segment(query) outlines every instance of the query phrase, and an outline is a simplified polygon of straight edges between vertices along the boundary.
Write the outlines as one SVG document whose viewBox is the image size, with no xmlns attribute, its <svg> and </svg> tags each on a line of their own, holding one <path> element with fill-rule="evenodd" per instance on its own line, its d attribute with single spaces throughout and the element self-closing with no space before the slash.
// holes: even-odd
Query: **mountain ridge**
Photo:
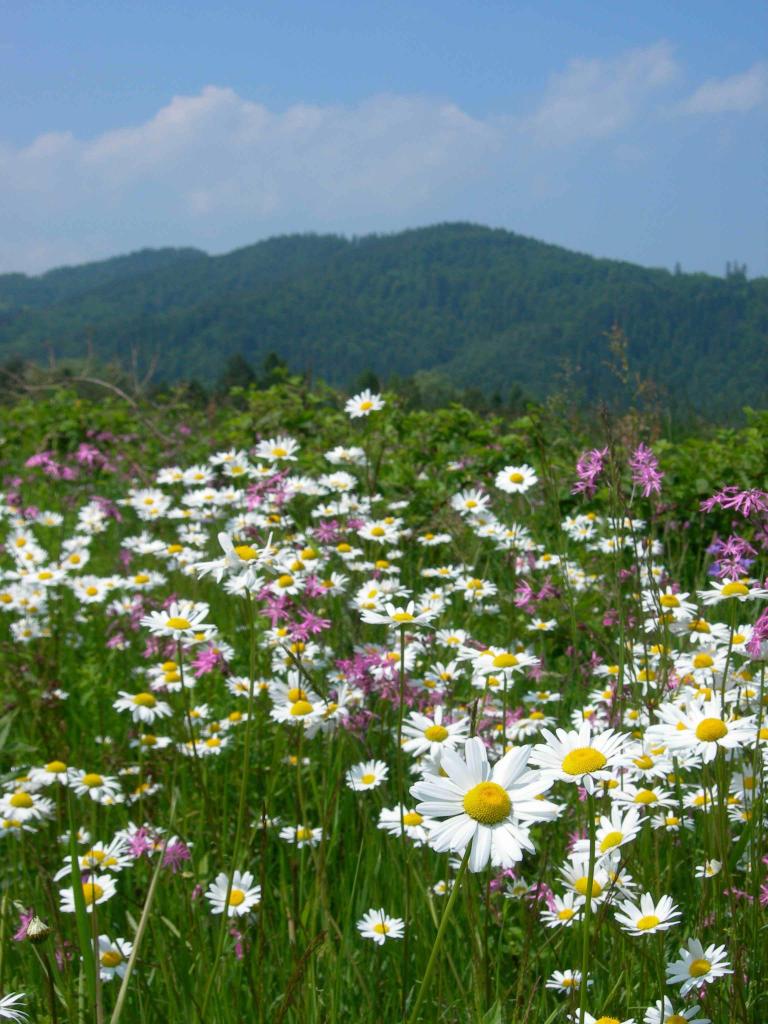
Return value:
<svg viewBox="0 0 768 1024">
<path fill-rule="evenodd" d="M 369 368 L 384 378 L 436 371 L 458 384 L 489 391 L 506 378 L 537 398 L 546 396 L 565 366 L 575 369 L 586 400 L 593 400 L 616 385 L 605 363 L 609 356 L 606 335 L 616 324 L 626 333 L 631 367 L 677 399 L 696 405 L 705 393 L 714 413 L 725 415 L 734 404 L 759 404 L 767 382 L 768 278 L 749 280 L 740 271 L 726 278 L 673 272 L 577 253 L 500 229 L 465 223 L 449 223 L 384 235 L 353 237 L 311 234 L 279 236 L 214 257 L 192 248 L 148 250 L 72 268 L 59 268 L 38 277 L 0 274 L 0 358 L 40 358 L 44 342 L 63 358 L 81 355 L 87 338 L 100 358 L 118 358 L 133 348 L 145 362 L 159 352 L 159 379 L 215 378 L 228 357 L 239 353 L 255 364 L 274 350 L 296 371 L 309 370 L 343 387 Z"/>
</svg>

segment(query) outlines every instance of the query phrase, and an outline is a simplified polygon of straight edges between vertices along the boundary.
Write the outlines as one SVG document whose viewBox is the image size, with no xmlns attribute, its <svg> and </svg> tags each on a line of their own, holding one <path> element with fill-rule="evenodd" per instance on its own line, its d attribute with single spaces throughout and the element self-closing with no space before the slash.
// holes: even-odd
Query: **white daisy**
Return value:
<svg viewBox="0 0 768 1024">
<path fill-rule="evenodd" d="M 733 973 L 728 962 L 725 947 L 712 944 L 705 949 L 698 939 L 690 938 L 687 947 L 680 948 L 680 959 L 667 965 L 667 982 L 671 985 L 681 985 L 680 996 L 684 996 L 694 988 L 710 983 L 720 977 Z"/>
<path fill-rule="evenodd" d="M 378 910 L 370 909 L 356 925 L 363 938 L 370 938 L 379 945 L 383 945 L 386 939 L 395 939 L 402 938 L 404 933 L 404 921 L 401 919 L 388 917 L 382 907 Z"/>
<path fill-rule="evenodd" d="M 227 917 L 242 916 L 259 903 L 261 898 L 261 889 L 259 885 L 253 886 L 253 876 L 251 872 L 242 872 L 235 870 L 230 887 L 227 873 L 219 873 L 209 887 L 205 895 L 211 906 L 211 914 L 222 914 L 226 906 Z"/>
<path fill-rule="evenodd" d="M 663 931 L 668 929 L 678 924 L 681 913 L 669 896 L 662 896 L 656 904 L 650 893 L 645 893 L 640 898 L 639 906 L 628 900 L 621 901 L 615 915 L 617 921 L 625 931 L 635 936 Z"/>
<path fill-rule="evenodd" d="M 555 819 L 560 811 L 554 804 L 539 798 L 549 787 L 549 781 L 540 773 L 527 770 L 530 747 L 512 748 L 491 770 L 483 741 L 475 737 L 467 740 L 464 750 L 466 761 L 453 750 L 443 750 L 441 764 L 446 777 L 427 777 L 411 787 L 411 793 L 419 802 L 415 810 L 431 817 L 446 819 L 430 829 L 430 845 L 439 852 L 450 851 L 459 853 L 472 843 L 468 867 L 474 872 L 482 870 L 490 860 L 495 866 L 510 867 L 522 858 L 524 850 L 535 852 L 527 827 L 530 823 Z"/>
</svg>

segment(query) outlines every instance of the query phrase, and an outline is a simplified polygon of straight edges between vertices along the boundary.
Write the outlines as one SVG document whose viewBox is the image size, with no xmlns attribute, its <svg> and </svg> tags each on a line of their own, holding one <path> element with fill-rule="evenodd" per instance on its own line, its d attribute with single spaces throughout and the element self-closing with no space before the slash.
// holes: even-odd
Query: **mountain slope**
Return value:
<svg viewBox="0 0 768 1024">
<path fill-rule="evenodd" d="M 727 417 L 745 403 L 764 404 L 768 370 L 768 279 L 677 274 L 581 255 L 505 231 L 464 224 L 449 224 L 390 235 L 349 240 L 334 236 L 286 236 L 213 258 L 193 250 L 158 250 L 27 279 L 21 274 L 0 276 L 0 360 L 15 355 L 38 359 L 45 341 L 61 356 L 82 354 L 86 337 L 105 359 L 135 348 L 145 359 L 159 353 L 158 373 L 166 380 L 195 377 L 215 380 L 228 356 L 239 351 L 255 364 L 275 350 L 296 370 L 308 369 L 336 384 L 347 385 L 368 367 L 384 378 L 438 368 L 459 385 L 504 393 L 514 384 L 537 397 L 544 397 L 566 365 L 588 400 L 615 388 L 605 364 L 608 357 L 606 333 L 617 323 L 627 334 L 632 368 L 659 382 L 675 402 L 690 404 L 704 415 Z"/>
</svg>

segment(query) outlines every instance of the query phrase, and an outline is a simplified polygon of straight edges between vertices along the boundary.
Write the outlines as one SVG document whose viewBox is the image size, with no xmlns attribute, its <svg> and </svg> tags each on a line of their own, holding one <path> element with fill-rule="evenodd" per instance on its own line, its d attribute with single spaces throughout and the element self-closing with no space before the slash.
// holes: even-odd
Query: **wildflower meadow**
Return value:
<svg viewBox="0 0 768 1024">
<path fill-rule="evenodd" d="M 0 413 L 0 640 L 2 787 L 0 802 L 0 1018 L 59 1024 L 182 1022 L 474 1022 L 486 1024 L 759 1024 L 768 1018 L 768 846 L 766 838 L 768 599 L 768 420 L 755 413 L 748 426 L 674 441 L 636 416 L 571 425 L 550 408 L 505 421 L 460 408 L 408 411 L 393 393 L 309 393 L 290 381 L 208 412 L 169 399 L 141 408 L 61 391 Z"/>
</svg>

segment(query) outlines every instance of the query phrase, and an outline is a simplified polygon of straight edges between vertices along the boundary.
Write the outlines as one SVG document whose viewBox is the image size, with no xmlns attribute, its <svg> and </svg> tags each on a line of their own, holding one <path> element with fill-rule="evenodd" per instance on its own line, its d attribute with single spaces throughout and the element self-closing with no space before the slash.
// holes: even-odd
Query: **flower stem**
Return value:
<svg viewBox="0 0 768 1024">
<path fill-rule="evenodd" d="M 408 1024 L 416 1024 L 421 1006 L 431 980 L 437 960 L 437 955 L 439 951 L 468 863 L 471 847 L 471 841 L 467 846 L 447 903 L 445 907 L 425 971 L 413 1009 L 408 1019 Z"/>
<path fill-rule="evenodd" d="M 586 998 L 588 983 L 589 945 L 589 936 L 592 902 L 592 893 L 594 877 L 596 837 L 595 826 L 595 810 L 593 793 L 587 793 L 587 807 L 589 842 L 589 861 L 582 936 L 582 951 L 581 980 L 579 988 L 579 1024 L 584 1024 L 586 1008 Z"/>
</svg>

